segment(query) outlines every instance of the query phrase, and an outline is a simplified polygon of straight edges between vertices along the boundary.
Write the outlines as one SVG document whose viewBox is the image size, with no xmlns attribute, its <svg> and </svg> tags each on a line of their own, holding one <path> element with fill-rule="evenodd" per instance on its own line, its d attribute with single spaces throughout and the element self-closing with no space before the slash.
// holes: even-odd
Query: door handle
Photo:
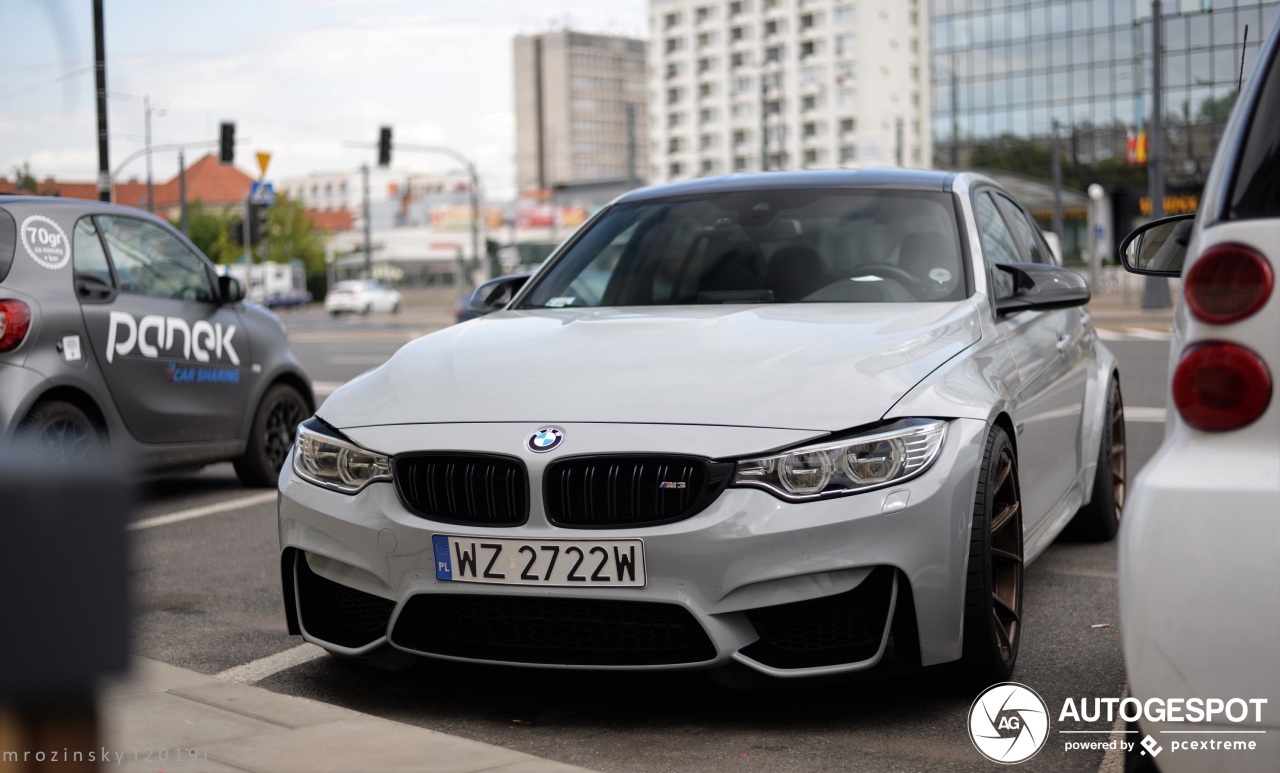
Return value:
<svg viewBox="0 0 1280 773">
<path fill-rule="evenodd" d="M 1057 339 L 1056 346 L 1057 350 L 1061 353 L 1065 351 L 1069 346 L 1072 340 L 1072 335 L 1068 333 L 1064 333 Z"/>
</svg>

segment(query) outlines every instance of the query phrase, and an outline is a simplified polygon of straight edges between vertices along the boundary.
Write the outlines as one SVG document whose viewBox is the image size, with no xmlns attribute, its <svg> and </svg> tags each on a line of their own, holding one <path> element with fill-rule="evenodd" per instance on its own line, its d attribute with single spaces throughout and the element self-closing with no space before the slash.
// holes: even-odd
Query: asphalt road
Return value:
<svg viewBox="0 0 1280 773">
<path fill-rule="evenodd" d="M 155 480 L 145 485 L 133 535 L 135 651 L 150 658 L 214 675 L 253 663 L 259 686 L 587 767 L 610 771 L 989 770 L 997 766 L 980 758 L 965 733 L 966 715 L 977 693 L 932 670 L 845 683 L 748 692 L 722 686 L 700 673 L 594 673 L 483 667 L 425 661 L 404 672 L 381 672 L 328 657 L 314 658 L 285 632 L 273 492 L 240 488 L 229 465 L 217 465 L 197 474 Z M 1026 570 L 1024 634 L 1015 679 L 1036 689 L 1053 708 L 1065 698 L 1117 697 L 1126 689 L 1117 622 L 1115 545 L 1058 542 Z M 440 326 L 439 319 L 379 316 L 332 320 L 312 311 L 286 315 L 294 348 L 323 392 L 385 360 L 403 343 Z M 1130 471 L 1135 473 L 1150 457 L 1161 439 L 1168 345 L 1156 334 L 1103 333 L 1119 359 L 1124 392 L 1131 419 L 1127 427 Z M 1028 770 L 1098 770 L 1104 761 L 1102 752 L 1065 751 L 1063 729 L 1096 730 L 1100 740 L 1111 727 L 1095 725 L 1055 726 L 1045 750 L 1020 768 Z M 199 517 L 156 525 L 154 517 L 195 512 Z"/>
</svg>

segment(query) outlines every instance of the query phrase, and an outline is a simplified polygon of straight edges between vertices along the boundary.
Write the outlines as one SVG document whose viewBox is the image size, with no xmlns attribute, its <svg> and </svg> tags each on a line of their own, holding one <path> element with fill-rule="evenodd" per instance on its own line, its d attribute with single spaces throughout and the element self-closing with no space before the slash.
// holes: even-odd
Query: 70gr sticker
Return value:
<svg viewBox="0 0 1280 773">
<path fill-rule="evenodd" d="M 71 246 L 66 235 L 58 224 L 49 218 L 41 215 L 31 215 L 24 220 L 21 227 L 21 241 L 28 254 L 40 265 L 51 270 L 62 269 L 71 259 Z"/>
</svg>

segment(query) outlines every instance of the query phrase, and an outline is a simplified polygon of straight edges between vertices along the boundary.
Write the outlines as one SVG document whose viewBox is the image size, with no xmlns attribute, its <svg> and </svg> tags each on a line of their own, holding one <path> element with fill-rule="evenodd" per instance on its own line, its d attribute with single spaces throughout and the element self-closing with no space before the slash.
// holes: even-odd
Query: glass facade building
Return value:
<svg viewBox="0 0 1280 773">
<path fill-rule="evenodd" d="M 933 148 L 936 167 L 1008 170 L 1049 180 L 1052 139 L 1057 136 L 1065 185 L 1080 190 L 1097 181 L 1111 193 L 1118 231 L 1146 213 L 1146 137 L 1152 109 L 1152 0 L 933 0 L 930 13 Z M 1280 2 L 1249 0 L 1166 0 L 1163 4 L 1165 174 L 1171 212 L 1195 205 L 1237 91 L 1242 59 L 1247 78 L 1262 41 L 1276 24 Z M 1064 239 L 1067 255 L 1074 254 L 1083 236 L 1069 225 Z"/>
</svg>

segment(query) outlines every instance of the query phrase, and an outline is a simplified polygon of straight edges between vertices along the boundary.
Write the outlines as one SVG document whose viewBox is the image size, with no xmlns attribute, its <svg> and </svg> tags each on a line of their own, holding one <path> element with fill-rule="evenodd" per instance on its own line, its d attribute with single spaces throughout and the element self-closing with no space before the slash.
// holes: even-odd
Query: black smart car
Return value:
<svg viewBox="0 0 1280 773">
<path fill-rule="evenodd" d="M 137 209 L 96 202 L 42 197 L 1 197 L 0 202 L 0 442 L 24 441 L 62 466 L 107 453 L 149 472 L 197 467 L 230 460 L 246 486 L 273 486 L 294 439 L 297 424 L 315 408 L 310 378 L 289 349 L 283 325 L 271 312 L 246 300 L 236 279 L 217 275 L 211 263 L 185 237 L 162 220 Z"/>
</svg>

